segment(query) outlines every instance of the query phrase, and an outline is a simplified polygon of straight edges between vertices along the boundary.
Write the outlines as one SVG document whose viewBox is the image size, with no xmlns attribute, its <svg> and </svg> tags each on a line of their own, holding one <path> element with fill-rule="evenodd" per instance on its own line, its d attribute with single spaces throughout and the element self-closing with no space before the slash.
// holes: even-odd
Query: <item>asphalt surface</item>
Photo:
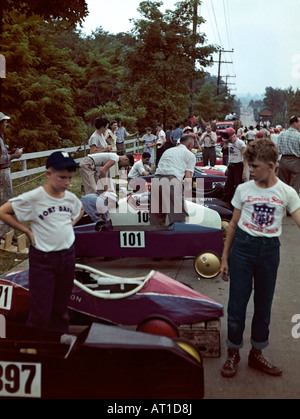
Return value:
<svg viewBox="0 0 300 419">
<path fill-rule="evenodd" d="M 250 107 L 241 107 L 241 110 L 240 119 L 244 127 L 248 127 L 248 130 L 251 125 L 254 127 L 256 126 L 256 123 L 253 111 L 254 110 Z"/>
<path fill-rule="evenodd" d="M 283 369 L 283 375 L 279 377 L 273 377 L 249 368 L 247 364 L 247 360 L 250 347 L 250 331 L 253 308 L 252 299 L 249 303 L 246 326 L 244 337 L 244 348 L 240 351 L 241 357 L 237 374 L 235 377 L 228 379 L 221 377 L 220 370 L 226 358 L 226 310 L 228 298 L 229 284 L 224 282 L 219 276 L 213 279 L 199 279 L 193 267 L 193 259 L 174 260 L 166 259 L 161 260 L 132 258 L 116 259 L 105 261 L 101 258 L 81 258 L 78 263 L 89 265 L 109 273 L 125 276 L 141 276 L 152 270 L 157 270 L 179 281 L 189 284 L 195 289 L 220 303 L 224 305 L 224 316 L 221 320 L 221 358 L 203 358 L 205 378 L 205 399 L 298 399 L 300 395 L 300 339 L 292 337 L 292 328 L 297 325 L 292 322 L 292 317 L 300 312 L 300 285 L 299 230 L 290 216 L 283 221 L 283 233 L 281 237 L 281 261 L 273 305 L 270 332 L 270 345 L 263 352 L 265 357 L 271 362 Z M 26 261 L 13 270 L 17 270 L 28 267 Z"/>
</svg>

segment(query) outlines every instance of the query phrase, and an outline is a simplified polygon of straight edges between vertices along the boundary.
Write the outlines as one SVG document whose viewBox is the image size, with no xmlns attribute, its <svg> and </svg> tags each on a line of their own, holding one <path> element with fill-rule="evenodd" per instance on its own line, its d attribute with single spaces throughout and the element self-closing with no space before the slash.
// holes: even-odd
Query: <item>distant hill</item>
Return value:
<svg viewBox="0 0 300 419">
<path fill-rule="evenodd" d="M 249 94 L 237 94 L 236 96 L 241 102 L 243 106 L 248 106 L 251 100 L 256 101 L 263 100 L 265 96 L 264 94 L 253 94 L 247 93 Z"/>
</svg>

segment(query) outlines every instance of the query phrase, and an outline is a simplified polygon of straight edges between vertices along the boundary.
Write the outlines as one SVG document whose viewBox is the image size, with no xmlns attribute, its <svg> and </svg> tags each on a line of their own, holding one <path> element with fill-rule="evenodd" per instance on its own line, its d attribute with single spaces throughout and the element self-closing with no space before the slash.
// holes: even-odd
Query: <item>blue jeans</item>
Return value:
<svg viewBox="0 0 300 419">
<path fill-rule="evenodd" d="M 254 313 L 252 321 L 251 334 L 251 342 L 253 347 L 257 349 L 263 349 L 268 345 L 269 327 L 271 315 L 271 309 L 280 257 L 280 242 L 278 237 L 271 238 L 259 237 L 253 237 L 242 230 L 238 228 L 236 232 L 229 261 L 230 279 L 230 286 L 228 308 L 228 327 L 227 346 L 230 348 L 241 348 L 243 345 L 243 334 L 245 326 L 246 311 L 253 287 L 254 289 Z"/>
<path fill-rule="evenodd" d="M 27 326 L 42 328 L 47 328 L 65 333 L 68 331 L 69 322 L 68 309 L 68 305 L 73 286 L 75 266 L 75 249 L 73 244 L 70 249 L 63 250 L 55 252 L 43 252 L 38 250 L 31 246 L 29 253 L 29 313 L 27 321 Z"/>
</svg>

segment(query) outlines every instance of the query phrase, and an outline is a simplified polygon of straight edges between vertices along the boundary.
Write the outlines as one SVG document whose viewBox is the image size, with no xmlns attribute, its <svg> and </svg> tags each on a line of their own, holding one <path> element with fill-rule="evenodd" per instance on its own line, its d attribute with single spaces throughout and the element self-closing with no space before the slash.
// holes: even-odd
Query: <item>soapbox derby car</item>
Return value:
<svg viewBox="0 0 300 419">
<path fill-rule="evenodd" d="M 116 325 L 129 326 L 137 326 L 146 318 L 153 315 L 162 316 L 171 320 L 176 326 L 191 325 L 223 317 L 223 306 L 215 301 L 196 291 L 190 287 L 157 271 L 152 271 L 141 277 L 132 277 L 128 278 L 111 275 L 86 265 L 76 264 L 74 283 L 68 306 L 72 324 L 84 324 L 89 323 L 91 319 Z M 16 323 L 25 323 L 28 315 L 29 303 L 29 287 L 28 270 L 7 274 L 0 277 L 0 295 L 4 297 L 0 298 L 0 314 L 4 315 L 8 321 Z"/>
<path fill-rule="evenodd" d="M 224 193 L 224 189 L 226 182 L 227 178 L 226 173 L 225 166 L 215 166 L 213 167 L 196 167 L 193 175 L 193 179 L 192 190 L 193 197 L 198 197 L 204 194 L 204 198 L 216 198 L 222 201 Z M 230 209 L 227 203 L 226 206 Z M 202 185 L 204 181 L 204 186 Z"/>
<path fill-rule="evenodd" d="M 183 340 L 128 330 L 120 327 L 94 323 L 88 326 L 70 328 L 69 333 L 65 335 L 49 330 L 34 329 L 23 325 L 7 322 L 5 339 L 0 339 L 0 398 L 85 399 L 200 399 L 204 397 L 204 380 L 202 359 L 196 348 L 191 344 Z"/>
<path fill-rule="evenodd" d="M 189 215 L 186 221 L 189 224 L 198 224 L 203 226 L 223 229 L 224 235 L 232 216 L 232 211 L 228 204 L 216 198 L 196 198 L 192 200 L 186 199 L 185 202 L 186 209 Z M 150 226 L 150 196 L 149 191 L 141 194 L 131 194 L 125 198 L 119 199 L 118 207 L 108 211 L 108 215 L 112 222 L 113 226 L 131 225 L 146 226 Z"/>
<path fill-rule="evenodd" d="M 207 227 L 202 225 L 175 222 L 168 226 L 149 226 L 145 225 L 141 226 L 133 225 L 109 226 L 107 230 L 101 227 L 100 231 L 96 231 L 99 222 L 85 225 L 74 226 L 75 238 L 75 249 L 76 257 L 116 257 L 123 258 L 127 257 L 162 258 L 171 258 L 194 257 L 194 267 L 198 275 L 207 278 L 212 278 L 219 274 L 221 265 L 221 257 L 223 249 L 223 236 L 224 232 L 221 228 L 221 219 L 220 222 L 220 228 Z M 220 218 L 218 214 L 214 211 L 215 214 Z"/>
<path fill-rule="evenodd" d="M 220 186 L 224 187 L 226 182 L 227 177 L 223 170 L 216 169 L 224 166 L 215 166 L 214 168 L 206 167 L 200 167 L 195 166 L 195 168 L 192 179 L 193 183 L 193 188 L 201 189 L 202 194 L 205 196 L 212 196 L 213 191 L 216 187 Z M 135 183 L 131 180 L 129 184 L 135 192 L 142 193 L 151 190 L 151 185 L 152 179 L 156 176 L 152 175 L 148 175 L 146 176 L 142 176 L 138 179 L 144 179 L 145 184 L 139 183 L 137 188 L 135 188 Z M 203 181 L 200 180 L 203 179 Z"/>
<path fill-rule="evenodd" d="M 204 179 L 204 194 L 205 196 L 205 192 L 210 191 L 215 188 L 219 185 L 223 187 L 224 187 L 227 179 L 225 172 L 226 171 L 219 169 L 224 166 L 217 166 L 213 167 L 195 167 L 194 173 L 193 176 L 193 182 L 197 182 L 197 178 L 198 179 Z M 199 183 L 199 187 L 201 186 L 201 182 L 198 182 Z M 195 185 L 193 184 L 193 186 L 197 186 Z"/>
</svg>

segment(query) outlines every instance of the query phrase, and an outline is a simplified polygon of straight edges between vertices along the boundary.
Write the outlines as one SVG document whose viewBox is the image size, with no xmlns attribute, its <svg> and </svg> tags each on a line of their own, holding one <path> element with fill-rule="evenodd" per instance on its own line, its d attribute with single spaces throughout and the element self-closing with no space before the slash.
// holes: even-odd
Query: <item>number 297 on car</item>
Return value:
<svg viewBox="0 0 300 419">
<path fill-rule="evenodd" d="M 0 397 L 10 397 L 41 398 L 41 364 L 35 363 L 29 363 L 7 362 L 0 361 Z"/>
</svg>

